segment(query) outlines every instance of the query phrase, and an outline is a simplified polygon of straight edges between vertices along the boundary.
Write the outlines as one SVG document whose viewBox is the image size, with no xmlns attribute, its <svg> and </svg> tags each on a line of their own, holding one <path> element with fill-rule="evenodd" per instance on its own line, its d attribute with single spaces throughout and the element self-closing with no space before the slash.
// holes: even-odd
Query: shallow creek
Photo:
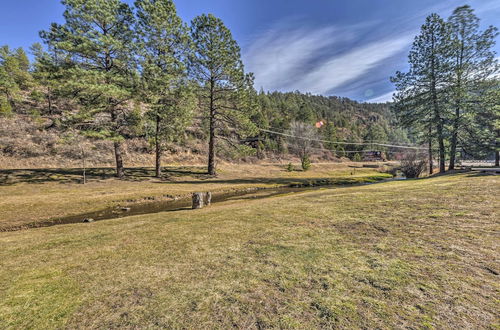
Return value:
<svg viewBox="0 0 500 330">
<path fill-rule="evenodd" d="M 174 200 L 152 201 L 132 204 L 125 207 L 119 206 L 98 211 L 63 217 L 45 221 L 36 222 L 19 227 L 8 228 L 4 231 L 13 231 L 32 228 L 47 227 L 57 225 L 99 221 L 120 218 L 135 215 L 153 214 L 163 212 L 171 212 L 191 209 L 192 202 L 190 198 L 182 198 Z M 291 187 L 253 188 L 249 188 L 244 190 L 220 193 L 214 193 L 212 197 L 212 204 L 215 204 L 228 201 L 237 201 L 263 199 L 271 197 L 323 189 L 336 189 L 354 186 L 367 185 L 405 179 L 400 177 L 390 179 L 386 179 L 371 183 L 352 184 L 346 185 L 323 185 L 313 186 Z"/>
</svg>

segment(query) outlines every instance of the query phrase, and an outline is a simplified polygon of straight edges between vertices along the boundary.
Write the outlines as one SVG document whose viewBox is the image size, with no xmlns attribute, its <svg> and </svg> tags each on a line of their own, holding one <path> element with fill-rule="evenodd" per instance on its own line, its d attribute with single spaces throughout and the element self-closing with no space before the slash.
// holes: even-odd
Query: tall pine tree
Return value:
<svg viewBox="0 0 500 330">
<path fill-rule="evenodd" d="M 193 97 L 187 78 L 187 61 L 190 51 L 190 41 L 187 27 L 177 15 L 174 3 L 170 0 L 137 0 L 135 4 L 137 11 L 138 20 L 137 24 L 140 61 L 142 76 L 144 101 L 148 106 L 147 116 L 153 124 L 153 131 L 156 156 L 156 176 L 161 178 L 161 161 L 165 142 L 172 141 L 181 136 L 191 118 L 194 105 L 192 101 Z"/>
<path fill-rule="evenodd" d="M 245 74 L 239 48 L 230 31 L 219 18 L 210 14 L 196 17 L 192 22 L 191 33 L 195 52 L 191 60 L 191 71 L 193 78 L 199 83 L 201 105 L 208 118 L 209 126 L 209 140 L 208 171 L 209 175 L 216 175 L 216 157 L 217 139 L 222 138 L 230 142 L 228 135 L 235 135 L 239 138 L 247 134 L 256 134 L 255 125 L 249 120 L 252 110 L 252 99 L 254 95 L 252 75 Z"/>
<path fill-rule="evenodd" d="M 445 172 L 445 135 L 444 128 L 446 117 L 446 99 L 447 87 L 450 80 L 450 56 L 451 44 L 449 27 L 438 14 L 430 14 L 421 28 L 421 32 L 415 39 L 409 55 L 409 72 L 398 72 L 391 79 L 396 85 L 397 92 L 395 96 L 396 103 L 395 108 L 408 126 L 418 125 L 427 127 L 429 131 L 429 144 L 432 138 L 432 126 L 435 126 L 436 137 L 438 142 L 439 154 L 439 166 L 440 172 Z"/>
<path fill-rule="evenodd" d="M 458 137 L 464 130 L 464 126 L 469 125 L 467 112 L 477 108 L 472 105 L 479 103 L 477 89 L 495 73 L 498 72 L 498 66 L 495 60 L 495 54 L 492 48 L 495 44 L 495 38 L 498 33 L 496 28 L 491 26 L 484 31 L 479 31 L 479 20 L 470 6 L 466 5 L 455 9 L 453 13 L 448 20 L 451 28 L 452 66 L 452 72 L 450 84 L 452 97 L 450 106 L 452 110 L 451 126 L 450 157 L 449 168 L 454 170 L 457 150 Z"/>
<path fill-rule="evenodd" d="M 134 17 L 130 7 L 119 0 L 62 0 L 63 4 L 66 8 L 64 14 L 65 21 L 64 25 L 52 24 L 50 31 L 41 32 L 41 36 L 49 46 L 59 50 L 71 60 L 71 66 L 65 82 L 81 105 L 81 109 L 73 118 L 86 133 L 95 137 L 109 139 L 113 141 L 116 166 L 116 175 L 120 178 L 124 178 L 124 172 L 122 144 L 134 115 L 130 108 L 129 102 L 132 96 L 136 78 L 134 41 Z"/>
</svg>

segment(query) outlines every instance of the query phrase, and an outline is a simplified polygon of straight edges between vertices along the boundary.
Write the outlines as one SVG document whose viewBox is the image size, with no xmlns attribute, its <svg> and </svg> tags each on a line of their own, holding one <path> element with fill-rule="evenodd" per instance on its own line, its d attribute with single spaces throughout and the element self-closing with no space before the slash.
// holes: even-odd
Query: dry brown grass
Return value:
<svg viewBox="0 0 500 330">
<path fill-rule="evenodd" d="M 220 166 L 219 175 L 215 178 L 206 175 L 206 169 L 202 166 L 169 166 L 165 172 L 166 177 L 162 180 L 152 178 L 154 171 L 150 168 L 132 168 L 127 170 L 127 179 L 122 181 L 113 177 L 114 172 L 112 168 L 104 168 L 88 170 L 89 183 L 81 185 L 81 169 L 0 170 L 0 229 L 24 225 L 28 223 L 84 213 L 136 202 L 142 202 L 146 199 L 167 200 L 176 197 L 189 197 L 191 192 L 200 191 L 220 192 L 245 189 L 251 187 L 268 187 L 306 181 L 315 178 L 340 178 L 347 177 L 357 180 L 363 180 L 366 176 L 383 175 L 372 169 L 349 168 L 347 163 L 317 164 L 308 172 L 287 172 L 284 166 L 276 164 L 263 165 L 245 164 L 226 164 Z"/>
<path fill-rule="evenodd" d="M 499 177 L 458 174 L 427 179 L 391 182 L 368 186 L 324 190 L 262 200 L 228 202 L 200 210 L 137 216 L 88 224 L 65 225 L 0 234 L 0 328 L 348 328 L 499 328 L 499 289 Z"/>
</svg>

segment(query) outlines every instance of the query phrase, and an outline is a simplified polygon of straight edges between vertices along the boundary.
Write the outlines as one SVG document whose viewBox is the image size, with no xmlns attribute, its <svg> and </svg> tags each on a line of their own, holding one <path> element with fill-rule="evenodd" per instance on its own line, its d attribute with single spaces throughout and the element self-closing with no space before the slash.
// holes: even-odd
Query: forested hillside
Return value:
<svg viewBox="0 0 500 330">
<path fill-rule="evenodd" d="M 44 84 L 40 79 L 36 66 L 28 63 L 27 56 L 21 48 L 9 52 L 11 66 L 19 62 L 12 71 L 16 72 L 16 89 L 10 101 L 3 103 L 0 130 L 0 151 L 3 165 L 19 166 L 23 164 L 34 166 L 40 162 L 53 166 L 57 164 L 79 166 L 84 156 L 89 165 L 110 165 L 114 162 L 112 140 L 92 136 L 89 132 L 85 134 L 69 127 L 71 116 L 78 113 L 80 105 L 73 99 Z M 324 125 L 318 129 L 320 139 L 335 141 L 348 141 L 409 142 L 405 129 L 399 128 L 397 120 L 389 104 L 378 104 L 360 103 L 347 98 L 318 96 L 300 93 L 261 92 L 255 95 L 256 101 L 252 119 L 258 128 L 278 132 L 287 132 L 294 121 L 305 122 L 312 124 L 322 121 Z M 225 161 L 261 159 L 291 159 L 286 136 L 261 131 L 247 138 L 232 140 L 218 149 L 221 156 Z M 192 103 L 193 118 L 182 133 L 166 145 L 165 162 L 202 163 L 206 161 L 208 129 L 203 121 L 202 112 L 197 103 Z M 151 121 L 145 116 L 147 105 L 137 100 L 127 105 L 138 117 L 125 135 L 125 164 L 153 166 L 155 149 L 151 132 Z M 333 159 L 342 157 L 357 158 L 362 157 L 353 151 L 367 149 L 356 145 L 338 145 L 331 143 L 318 143 L 313 151 L 315 158 Z M 251 146 L 240 151 L 235 145 Z M 232 132 L 226 132 L 229 139 Z"/>
<path fill-rule="evenodd" d="M 285 133 L 289 128 L 291 122 L 322 123 L 318 131 L 318 138 L 326 141 L 353 142 L 367 142 L 371 141 L 383 143 L 392 142 L 404 144 L 408 142 L 407 131 L 400 128 L 399 123 L 389 104 L 378 104 L 360 103 L 347 98 L 335 97 L 328 97 L 297 93 L 259 93 L 259 111 L 254 121 L 262 128 Z M 368 149 L 372 146 L 347 145 L 324 142 L 315 149 L 326 149 L 334 151 L 337 156 L 346 156 L 352 158 L 358 157 L 355 151 Z M 282 151 L 286 146 L 285 139 L 281 136 L 271 133 L 261 134 L 265 150 Z"/>
<path fill-rule="evenodd" d="M 466 156 L 487 158 L 496 153 L 498 162 L 499 129 L 498 120 L 498 63 L 492 48 L 498 33 L 495 27 L 479 30 L 479 20 L 469 6 L 458 7 L 447 22 L 434 13 L 428 17 L 409 54 L 409 72 L 396 72 L 392 80 L 396 88 L 394 104 L 366 104 L 343 98 L 305 94 L 255 91 L 253 74 L 245 71 L 239 46 L 222 20 L 210 14 L 202 14 L 187 24 L 177 15 L 173 1 L 137 0 L 133 7 L 119 0 L 110 0 L 102 7 L 100 1 L 65 0 L 64 24 L 54 23 L 39 33 L 42 43 L 35 43 L 29 51 L 33 56 L 31 63 L 24 49 L 0 48 L 0 155 L 7 167 L 33 163 L 49 166 L 39 157 L 49 158 L 51 166 L 64 166 L 87 160 L 94 166 L 115 163 L 118 178 L 124 176 L 124 165 L 155 165 L 157 177 L 161 176 L 161 163 L 182 162 L 200 163 L 206 161 L 209 174 L 215 175 L 217 160 L 264 159 L 289 158 L 291 154 L 299 157 L 304 165 L 310 158 L 329 160 L 344 157 L 359 161 L 371 151 L 388 158 L 398 157 L 407 148 L 422 152 L 425 146 L 431 173 L 434 158 L 438 158 L 440 171 L 445 171 L 446 161 L 453 170 L 456 160 Z"/>
</svg>

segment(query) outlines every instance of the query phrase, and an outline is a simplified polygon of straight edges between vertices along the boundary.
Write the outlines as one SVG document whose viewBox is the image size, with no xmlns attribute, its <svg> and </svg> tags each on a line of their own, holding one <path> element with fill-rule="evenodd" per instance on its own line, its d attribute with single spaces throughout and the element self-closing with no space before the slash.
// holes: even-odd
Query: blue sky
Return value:
<svg viewBox="0 0 500 330">
<path fill-rule="evenodd" d="M 346 96 L 361 101 L 385 101 L 390 99 L 393 88 L 388 78 L 397 70 L 406 69 L 407 54 L 414 36 L 427 15 L 435 11 L 446 18 L 456 6 L 470 4 L 481 19 L 483 27 L 500 22 L 500 0 L 475 0 L 469 1 L 447 0 L 284 0 L 176 0 L 179 15 L 187 22 L 200 13 L 212 13 L 222 18 L 240 44 L 247 71 L 254 72 L 256 77 L 255 85 L 257 89 L 288 91 L 298 90 L 315 94 Z M 58 0 L 0 0 L 0 45 L 7 44 L 13 47 L 28 47 L 39 40 L 38 31 L 47 28 L 51 22 L 62 22 L 63 7 Z M 496 51 L 500 54 L 500 45 L 496 45 Z"/>
</svg>

